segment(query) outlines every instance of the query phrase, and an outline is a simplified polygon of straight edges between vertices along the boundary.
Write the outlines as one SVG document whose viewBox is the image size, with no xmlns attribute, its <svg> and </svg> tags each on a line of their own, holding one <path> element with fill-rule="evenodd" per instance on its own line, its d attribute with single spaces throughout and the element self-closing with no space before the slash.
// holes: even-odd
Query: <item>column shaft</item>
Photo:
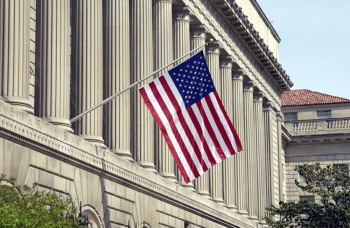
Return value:
<svg viewBox="0 0 350 228">
<path fill-rule="evenodd" d="M 77 115 L 83 112 L 102 101 L 103 66 L 102 43 L 102 28 L 103 24 L 102 19 L 102 0 L 77 0 L 72 2 L 73 5 L 72 20 L 72 91 L 74 100 L 73 103 L 74 114 Z M 98 108 L 74 123 L 74 129 L 77 134 L 94 144 L 105 148 L 102 136 L 102 108 Z"/>
<path fill-rule="evenodd" d="M 242 214 L 247 214 L 247 174 L 245 170 L 246 166 L 245 162 L 247 154 L 246 155 L 245 138 L 244 115 L 243 85 L 243 72 L 240 70 L 234 70 L 233 75 L 233 104 L 232 102 L 233 110 L 233 123 L 243 146 L 243 150 L 235 155 L 234 156 L 235 159 L 234 174 L 236 180 L 235 182 L 237 187 L 234 196 L 238 212 Z"/>
<path fill-rule="evenodd" d="M 190 28 L 191 36 L 191 50 L 204 44 L 205 44 L 205 41 L 206 35 L 204 27 L 200 25 L 201 26 L 194 26 Z M 210 170 L 204 172 L 200 177 L 196 179 L 195 183 L 195 187 L 198 193 L 203 196 L 207 198 L 211 197 L 210 196 L 209 189 L 209 174 Z"/>
<path fill-rule="evenodd" d="M 58 1 L 54 0 L 37 0 L 36 35 L 36 61 L 37 65 L 35 110 L 38 116 L 68 131 L 73 132 L 69 121 L 70 113 L 70 31 L 70 0 L 64 0 Z"/>
<path fill-rule="evenodd" d="M 29 98 L 29 31 L 30 33 L 29 24 L 30 19 L 29 14 L 29 0 L 18 0 L 14 1 L 8 0 L 0 0 L 0 16 L 1 14 L 0 26 L 0 98 L 11 104 L 16 106 L 29 113 L 33 113 L 33 107 L 30 105 Z"/>
<path fill-rule="evenodd" d="M 253 202 L 253 215 L 258 217 L 260 221 L 264 218 L 264 214 L 266 198 L 266 185 L 264 172 L 265 170 L 265 166 L 264 149 L 262 144 L 263 136 L 262 127 L 263 127 L 262 123 L 263 119 L 262 106 L 262 93 L 258 92 L 254 97 L 254 108 L 255 132 L 254 130 L 255 138 L 254 136 L 255 142 L 255 148 L 254 152 L 256 163 L 256 169 L 254 181 L 255 182 L 254 191 L 255 189 L 254 195 L 255 199 Z"/>
<path fill-rule="evenodd" d="M 109 97 L 120 91 L 130 85 L 130 46 L 129 7 L 129 0 L 105 0 L 103 3 L 103 24 L 104 42 L 103 46 L 104 50 L 103 58 L 104 76 L 104 99 Z M 105 118 L 103 135 L 107 146 L 118 155 L 123 157 L 128 160 L 132 161 L 132 158 L 130 150 L 130 91 L 127 91 L 104 105 L 104 114 Z"/>
<path fill-rule="evenodd" d="M 232 61 L 227 55 L 221 59 L 221 65 L 220 72 L 221 70 L 222 88 L 222 101 L 226 111 L 232 122 L 233 118 L 233 94 L 232 71 Z M 236 190 L 239 186 L 237 186 L 235 182 L 236 182 L 235 165 L 236 156 L 232 156 L 223 161 L 223 165 L 224 171 L 223 170 L 224 192 L 224 201 L 227 207 L 232 209 L 236 209 L 236 203 L 234 195 Z"/>
<path fill-rule="evenodd" d="M 216 90 L 219 96 L 222 97 L 221 80 L 219 60 L 220 49 L 219 44 L 215 43 L 208 46 L 208 49 L 206 57 L 208 65 L 209 70 L 213 79 L 214 84 L 216 88 Z M 209 171 L 210 175 L 210 188 L 211 196 L 215 202 L 220 203 L 218 204 L 223 204 L 223 163 L 221 162 L 212 167 Z"/>
<path fill-rule="evenodd" d="M 155 69 L 158 69 L 166 65 L 173 60 L 173 47 L 172 14 L 172 0 L 155 0 L 153 4 L 154 8 L 153 11 L 155 28 L 154 33 L 154 61 Z M 156 138 L 155 136 L 156 154 L 158 162 L 157 167 L 160 174 L 164 177 L 172 181 L 176 181 L 175 173 L 174 160 L 171 154 L 163 136 L 160 130 L 157 125 L 155 129 Z M 156 76 L 158 76 L 162 74 L 169 69 L 165 69 Z"/>
<path fill-rule="evenodd" d="M 244 86 L 244 122 L 245 134 L 244 138 L 245 138 L 244 142 L 245 148 L 245 171 L 247 174 L 247 197 L 246 199 L 248 214 L 250 217 L 254 217 L 253 211 L 254 189 L 251 189 L 256 187 L 256 183 L 254 183 L 253 179 L 255 174 L 256 164 L 253 153 L 254 153 L 253 148 L 255 142 L 254 139 L 254 131 L 253 100 L 253 85 L 251 81 L 248 81 Z"/>
<path fill-rule="evenodd" d="M 238 213 L 243 214 L 247 214 L 247 172 L 245 171 L 246 167 L 245 163 L 247 155 L 245 143 L 245 131 L 246 131 L 244 123 L 244 111 L 243 88 L 243 71 L 235 69 L 233 73 L 233 82 L 232 80 L 233 88 L 233 101 L 232 105 L 233 109 L 233 123 L 240 138 L 243 146 L 243 150 L 235 155 L 234 154 L 235 164 L 234 168 L 235 172 L 233 173 L 236 180 L 235 182 L 237 186 L 234 193 Z"/>
<path fill-rule="evenodd" d="M 131 0 L 131 24 L 132 28 L 131 47 L 131 81 L 135 82 L 145 77 L 153 71 L 153 49 L 152 26 L 152 0 Z M 133 104 L 131 112 L 133 115 L 132 127 L 133 131 L 131 149 L 134 153 L 134 159 L 143 167 L 155 173 L 154 145 L 153 141 L 155 136 L 154 133 L 154 121 L 150 113 L 147 109 L 137 90 L 133 90 L 131 95 Z M 153 80 L 149 79 L 143 82 L 145 84 Z"/>
<path fill-rule="evenodd" d="M 190 52 L 190 17 L 188 9 L 187 9 L 183 7 L 181 8 L 177 8 L 173 10 L 173 20 L 174 50 L 174 59 L 176 59 L 180 57 L 189 52 Z M 194 186 L 192 182 L 186 184 L 179 170 L 177 169 L 176 168 L 177 178 L 178 182 L 184 187 L 189 189 L 194 190 Z M 175 64 L 177 64 L 181 63 L 183 61 L 188 58 L 189 57 L 187 57 Z"/>
</svg>

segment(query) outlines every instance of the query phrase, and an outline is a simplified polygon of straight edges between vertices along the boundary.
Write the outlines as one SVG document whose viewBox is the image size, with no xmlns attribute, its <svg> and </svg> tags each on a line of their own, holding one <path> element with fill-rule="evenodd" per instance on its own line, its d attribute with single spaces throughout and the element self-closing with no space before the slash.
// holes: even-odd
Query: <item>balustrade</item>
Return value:
<svg viewBox="0 0 350 228">
<path fill-rule="evenodd" d="M 285 126 L 287 130 L 292 132 L 307 131 L 312 131 L 333 130 L 340 130 L 338 129 L 346 130 L 350 130 L 350 118 L 343 118 L 339 119 L 334 119 L 318 120 L 314 120 L 294 121 L 289 121 L 285 122 Z"/>
</svg>

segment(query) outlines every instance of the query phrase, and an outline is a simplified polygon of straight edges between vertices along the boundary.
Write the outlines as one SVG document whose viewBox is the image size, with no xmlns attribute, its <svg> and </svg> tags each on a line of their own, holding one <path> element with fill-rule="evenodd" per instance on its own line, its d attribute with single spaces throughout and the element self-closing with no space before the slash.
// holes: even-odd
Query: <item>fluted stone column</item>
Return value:
<svg viewBox="0 0 350 228">
<path fill-rule="evenodd" d="M 278 176 L 279 186 L 279 201 L 284 201 L 283 185 L 284 177 L 283 163 L 282 144 L 282 131 L 281 126 L 283 122 L 283 113 L 279 111 L 278 111 L 276 116 L 277 118 L 277 131 L 278 149 L 278 172 L 279 178 Z"/>
<path fill-rule="evenodd" d="M 189 13 L 190 13 L 187 7 L 179 7 L 181 8 L 177 8 L 173 9 L 173 32 L 174 38 L 173 43 L 174 41 L 174 59 L 176 59 L 184 55 L 189 52 L 190 52 L 190 17 Z M 179 170 L 176 168 L 178 182 L 184 187 L 189 189 L 194 190 L 194 186 L 192 182 L 186 184 Z M 179 64 L 186 59 L 190 57 L 188 56 L 184 58 L 177 63 L 175 64 Z"/>
<path fill-rule="evenodd" d="M 135 82 L 143 78 L 153 72 L 153 47 L 152 24 L 152 0 L 131 0 L 131 30 L 132 34 L 131 39 L 131 81 Z M 147 109 L 141 97 L 136 89 L 132 91 L 132 99 L 133 104 L 131 112 L 133 115 L 132 127 L 133 131 L 131 142 L 131 149 L 134 154 L 134 160 L 139 163 L 142 167 L 156 173 L 154 154 L 154 121 L 150 113 Z M 153 80 L 151 78 L 141 83 L 143 85 Z"/>
<path fill-rule="evenodd" d="M 243 146 L 242 151 L 234 155 L 235 162 L 233 175 L 235 179 L 236 186 L 234 194 L 234 200 L 237 210 L 241 214 L 247 214 L 247 177 L 245 160 L 246 160 L 245 136 L 244 119 L 244 115 L 243 84 L 243 78 L 244 72 L 240 69 L 233 69 L 233 78 L 232 82 L 233 86 L 233 94 L 232 98 L 233 100 L 232 104 L 233 110 L 233 123 Z M 236 209 L 233 204 L 231 207 L 228 203 L 228 207 L 234 210 Z"/>
<path fill-rule="evenodd" d="M 191 26 L 190 30 L 191 42 L 191 50 L 204 44 L 205 44 L 206 34 L 206 30 L 204 26 L 202 25 L 197 25 L 195 26 Z M 210 170 L 208 170 L 195 180 L 195 187 L 198 193 L 199 194 L 207 198 L 210 198 L 209 187 L 209 174 Z"/>
<path fill-rule="evenodd" d="M 220 97 L 222 97 L 222 83 L 221 79 L 219 59 L 220 51 L 220 44 L 216 42 L 208 45 L 206 57 L 209 70 L 213 79 L 214 84 L 217 92 Z M 210 175 L 210 190 L 212 199 L 216 202 L 223 205 L 223 163 L 221 162 L 212 167 L 209 171 Z"/>
<path fill-rule="evenodd" d="M 74 115 L 77 115 L 102 101 L 103 66 L 102 43 L 102 28 L 103 24 L 102 19 L 102 0 L 76 0 L 72 2 L 72 78 L 72 85 Z M 98 108 L 83 117 L 74 123 L 74 129 L 79 136 L 100 147 L 105 147 L 102 137 L 102 108 Z"/>
<path fill-rule="evenodd" d="M 104 99 L 109 97 L 120 91 L 130 85 L 130 39 L 129 0 L 105 0 L 103 3 L 103 26 L 104 42 L 103 46 L 104 50 L 103 58 L 104 70 Z M 104 105 L 104 116 L 105 116 L 103 137 L 106 142 L 106 146 L 118 155 L 130 161 L 133 161 L 130 149 L 130 91 L 128 91 L 115 98 Z"/>
<path fill-rule="evenodd" d="M 265 168 L 266 178 L 266 203 L 268 206 L 275 203 L 274 201 L 275 189 L 274 178 L 273 180 L 274 175 L 273 160 L 274 162 L 273 153 L 273 149 L 274 145 L 273 138 L 273 130 L 274 126 L 273 126 L 276 118 L 274 109 L 272 106 L 271 102 L 267 101 L 264 101 L 263 106 L 263 118 L 264 128 L 265 148 L 265 152 L 264 150 L 265 158 L 265 162 L 266 170 Z"/>
<path fill-rule="evenodd" d="M 233 62 L 232 57 L 227 55 L 220 58 L 220 68 L 222 83 L 222 101 L 226 111 L 232 122 L 233 119 L 233 94 L 232 71 L 232 66 Z M 239 186 L 236 185 L 235 162 L 236 156 L 232 156 L 223 161 L 223 165 L 224 197 L 224 201 L 227 207 L 232 209 L 236 209 L 236 200 L 234 196 L 236 191 Z"/>
<path fill-rule="evenodd" d="M 255 212 L 258 216 L 259 220 L 262 221 L 265 215 L 266 201 L 266 185 L 265 162 L 265 153 L 263 142 L 264 144 L 263 121 L 263 113 L 262 108 L 263 96 L 262 92 L 258 92 L 254 94 L 254 109 L 255 129 L 254 134 L 255 132 L 255 159 L 257 163 L 256 166 L 257 167 L 255 175 L 257 180 L 255 189 L 257 190 L 256 195 L 256 200 L 254 206 Z"/>
<path fill-rule="evenodd" d="M 206 36 L 207 30 L 205 26 L 201 24 L 199 25 L 191 25 L 190 32 L 191 39 L 190 42 L 191 42 L 190 45 L 192 51 L 194 49 L 205 44 L 206 40 Z M 205 54 L 205 47 L 204 49 L 203 48 Z"/>
<path fill-rule="evenodd" d="M 254 143 L 255 145 L 254 136 L 254 124 L 253 101 L 253 81 L 244 82 L 244 113 L 245 143 L 244 142 L 246 155 L 245 158 L 245 171 L 247 174 L 247 199 L 248 207 L 247 205 L 248 213 L 249 217 L 254 219 L 256 216 L 254 213 L 254 200 L 256 200 L 255 195 L 256 191 L 255 190 L 257 184 L 254 180 L 256 175 L 256 161 L 254 157 Z"/>
<path fill-rule="evenodd" d="M 53 124 L 58 126 L 70 132 L 73 132 L 69 121 L 70 115 L 70 34 L 71 30 L 70 25 L 70 0 L 63 0 L 59 1 L 53 0 L 37 0 L 36 35 L 36 61 L 37 65 L 35 110 L 38 116 Z"/>
<path fill-rule="evenodd" d="M 30 8 L 28 0 L 18 0 L 14 1 L 8 0 L 0 0 L 0 13 L 1 17 L 0 22 L 0 99 L 4 100 L 9 103 L 29 113 L 33 113 L 33 108 L 29 101 L 29 40 L 30 42 L 29 34 L 30 30 L 29 25 L 30 18 L 29 13 Z"/>
<path fill-rule="evenodd" d="M 155 28 L 154 33 L 154 61 L 155 69 L 161 68 L 169 63 L 173 60 L 173 42 L 172 19 L 172 0 L 153 0 L 153 12 Z M 156 125 L 155 132 L 156 136 L 155 138 L 156 152 L 157 160 L 159 160 L 157 169 L 162 176 L 169 180 L 176 182 L 176 180 L 173 156 L 171 154 L 163 136 L 160 130 Z M 160 72 L 158 76 L 170 69 L 165 69 Z"/>
</svg>

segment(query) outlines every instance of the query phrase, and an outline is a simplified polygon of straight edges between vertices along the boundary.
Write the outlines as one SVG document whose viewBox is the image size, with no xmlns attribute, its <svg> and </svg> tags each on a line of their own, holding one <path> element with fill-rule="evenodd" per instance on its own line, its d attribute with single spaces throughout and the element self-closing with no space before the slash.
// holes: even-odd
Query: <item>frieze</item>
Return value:
<svg viewBox="0 0 350 228">
<path fill-rule="evenodd" d="M 135 163 L 128 162 L 111 153 L 106 150 L 92 145 L 78 136 L 65 132 L 58 127 L 39 119 L 28 113 L 24 113 L 23 121 L 15 119 L 21 111 L 4 102 L 0 101 L 0 107 L 2 107 L 0 114 L 0 136 L 33 149 L 40 152 L 95 174 L 100 175 L 114 182 L 126 185 L 131 188 L 142 192 L 155 198 L 163 200 L 173 205 L 187 210 L 198 215 L 206 215 L 210 214 L 217 223 L 230 227 L 234 224 L 240 225 L 242 227 L 251 227 L 254 223 L 247 218 L 236 215 L 237 219 L 227 214 L 234 213 L 224 208 L 217 210 L 207 204 L 215 203 L 192 193 L 192 197 L 188 196 L 188 191 L 179 187 L 175 184 L 169 185 L 169 183 L 162 185 L 165 180 L 161 176 L 149 172 L 144 178 L 145 171 Z M 42 129 L 38 129 L 36 125 L 40 122 L 42 123 Z M 5 110 L 9 110 L 13 116 L 9 115 Z M 29 121 L 33 124 L 29 126 Z M 205 201 L 202 203 L 197 200 Z"/>
</svg>

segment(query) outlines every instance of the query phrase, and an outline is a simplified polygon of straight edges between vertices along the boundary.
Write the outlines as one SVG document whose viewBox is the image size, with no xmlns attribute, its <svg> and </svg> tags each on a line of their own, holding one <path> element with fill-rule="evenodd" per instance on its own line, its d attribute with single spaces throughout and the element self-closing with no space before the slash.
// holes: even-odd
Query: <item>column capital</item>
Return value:
<svg viewBox="0 0 350 228">
<path fill-rule="evenodd" d="M 220 49 L 222 49 L 223 48 L 220 42 L 218 41 L 214 41 L 213 43 L 209 44 L 208 43 L 207 49 L 207 53 L 210 54 L 214 54 L 219 55 L 220 53 Z"/>
<path fill-rule="evenodd" d="M 190 28 L 190 32 L 192 37 L 202 38 L 204 39 L 206 38 L 206 34 L 210 31 L 209 30 L 204 24 L 196 24 L 192 25 L 191 23 Z"/>
<path fill-rule="evenodd" d="M 173 20 L 175 21 L 179 21 L 190 22 L 190 16 L 194 15 L 193 14 L 192 10 L 187 6 L 176 6 L 178 7 L 174 7 L 172 12 L 173 14 Z"/>
<path fill-rule="evenodd" d="M 238 69 L 233 69 L 232 74 L 233 80 L 238 80 L 243 81 L 244 77 L 246 74 L 244 70 L 240 68 L 236 68 Z"/>
<path fill-rule="evenodd" d="M 223 55 L 220 55 L 220 67 L 223 68 L 232 68 L 233 66 L 234 61 L 233 57 L 227 54 Z"/>
<path fill-rule="evenodd" d="M 152 0 L 153 5 L 154 4 L 160 2 L 166 2 L 171 3 L 174 1 L 170 0 Z"/>
<path fill-rule="evenodd" d="M 254 100 L 252 101 L 257 102 L 258 102 L 262 104 L 263 103 L 263 99 L 264 95 L 262 92 L 257 92 L 259 93 L 254 93 L 253 97 L 254 95 Z"/>
<path fill-rule="evenodd" d="M 284 121 L 284 116 L 282 112 L 281 111 L 277 111 L 276 113 L 277 121 L 281 121 L 280 122 Z"/>
<path fill-rule="evenodd" d="M 250 80 L 246 81 L 244 81 L 243 85 L 243 89 L 245 93 L 247 91 L 252 92 L 254 91 L 254 82 Z"/>
</svg>

